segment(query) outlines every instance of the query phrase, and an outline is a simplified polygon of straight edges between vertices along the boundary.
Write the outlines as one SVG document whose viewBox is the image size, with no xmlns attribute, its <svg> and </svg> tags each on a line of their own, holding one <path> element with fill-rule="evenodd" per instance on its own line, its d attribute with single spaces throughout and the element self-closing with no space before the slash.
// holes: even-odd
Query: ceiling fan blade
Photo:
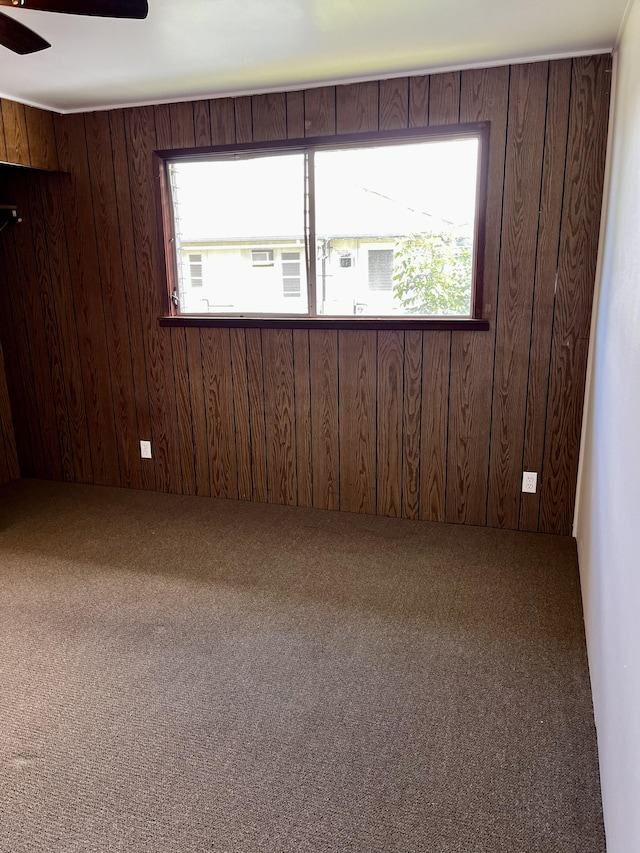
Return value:
<svg viewBox="0 0 640 853">
<path fill-rule="evenodd" d="M 0 0 L 0 6 L 12 6 L 16 8 L 21 8 L 42 11 L 80 15 L 128 19 L 143 19 L 147 17 L 148 11 L 148 5 L 147 0 L 50 0 Z"/>
<path fill-rule="evenodd" d="M 16 53 L 23 55 L 43 50 L 51 46 L 47 41 L 31 30 L 14 19 L 4 14 L 0 13 L 0 44 Z"/>
</svg>

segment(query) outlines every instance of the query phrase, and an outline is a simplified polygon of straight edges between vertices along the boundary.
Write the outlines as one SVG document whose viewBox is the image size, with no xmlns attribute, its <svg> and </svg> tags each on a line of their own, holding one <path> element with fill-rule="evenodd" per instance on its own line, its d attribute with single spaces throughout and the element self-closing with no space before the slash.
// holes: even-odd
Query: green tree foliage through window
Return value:
<svg viewBox="0 0 640 853">
<path fill-rule="evenodd" d="M 444 233 L 429 233 L 409 236 L 396 243 L 394 254 L 394 296 L 400 301 L 405 313 L 423 315 L 470 315 L 472 284 L 472 253 L 469 241 Z"/>
</svg>

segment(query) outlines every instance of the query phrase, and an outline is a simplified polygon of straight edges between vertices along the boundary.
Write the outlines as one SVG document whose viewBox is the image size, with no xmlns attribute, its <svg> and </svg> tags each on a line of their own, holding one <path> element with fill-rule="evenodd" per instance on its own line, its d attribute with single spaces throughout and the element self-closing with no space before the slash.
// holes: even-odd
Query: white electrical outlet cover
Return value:
<svg viewBox="0 0 640 853">
<path fill-rule="evenodd" d="M 140 440 L 140 452 L 141 458 L 150 459 L 152 458 L 151 443 L 149 440 Z"/>
<path fill-rule="evenodd" d="M 537 472 L 528 472 L 523 472 L 522 487 L 522 492 L 527 493 L 536 493 L 537 489 Z"/>
</svg>

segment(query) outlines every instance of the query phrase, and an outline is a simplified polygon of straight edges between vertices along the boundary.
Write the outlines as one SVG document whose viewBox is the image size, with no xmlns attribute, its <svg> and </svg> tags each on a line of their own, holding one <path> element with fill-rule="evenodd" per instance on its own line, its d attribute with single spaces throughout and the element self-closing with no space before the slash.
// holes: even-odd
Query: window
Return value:
<svg viewBox="0 0 640 853">
<path fill-rule="evenodd" d="M 391 291 L 393 288 L 393 275 L 394 253 L 393 249 L 370 249 L 368 252 L 368 279 L 369 289 L 375 291 Z"/>
<path fill-rule="evenodd" d="M 165 235 L 166 258 L 174 316 L 211 315 L 221 318 L 397 319 L 479 319 L 484 211 L 482 207 L 487 129 L 481 125 L 458 126 L 427 132 L 404 131 L 369 138 L 345 137 L 290 143 L 255 145 L 242 151 L 239 145 L 183 158 L 176 152 L 161 152 L 164 222 L 171 222 L 171 235 Z"/>
<path fill-rule="evenodd" d="M 282 257 L 283 294 L 285 298 L 299 298 L 301 294 L 301 252 L 283 252 Z"/>
<path fill-rule="evenodd" d="M 191 287 L 202 287 L 203 283 L 202 260 L 202 254 L 189 254 L 189 278 Z"/>
<path fill-rule="evenodd" d="M 273 250 L 252 250 L 252 266 L 274 266 L 274 254 Z"/>
</svg>

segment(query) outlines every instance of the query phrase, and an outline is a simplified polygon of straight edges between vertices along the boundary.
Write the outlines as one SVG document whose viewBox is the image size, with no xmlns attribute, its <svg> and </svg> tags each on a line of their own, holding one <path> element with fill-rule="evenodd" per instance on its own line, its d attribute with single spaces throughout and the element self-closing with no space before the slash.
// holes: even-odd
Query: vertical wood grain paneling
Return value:
<svg viewBox="0 0 640 853">
<path fill-rule="evenodd" d="M 285 93 L 277 93 L 253 96 L 252 101 L 253 127 L 253 141 L 264 141 L 281 140 L 287 138 L 287 121 L 286 98 Z"/>
<path fill-rule="evenodd" d="M 205 100 L 194 102 L 193 107 L 195 135 L 195 145 L 199 147 L 212 145 L 211 120 L 209 102 Z"/>
<path fill-rule="evenodd" d="M 4 119 L 1 98 L 0 101 L 0 161 L 3 162 L 7 160 L 7 151 L 5 137 L 4 123 Z"/>
<path fill-rule="evenodd" d="M 202 349 L 202 373 L 204 380 L 204 394 L 208 440 L 210 483 L 211 496 L 225 498 L 238 498 L 238 481 L 233 410 L 233 389 L 230 336 L 227 329 L 208 329 L 202 331 L 201 337 Z"/>
<path fill-rule="evenodd" d="M 21 476 L 14 422 L 24 429 L 24 424 L 19 415 L 15 419 L 12 410 L 10 396 L 10 386 L 14 394 L 21 391 L 20 386 L 19 368 L 15 362 L 15 340 L 12 327 L 12 322 L 8 308 L 9 300 L 5 299 L 5 309 L 0 317 L 0 338 L 6 341 L 5 346 L 14 347 L 14 352 L 9 354 L 9 362 L 5 361 L 3 348 L 0 344 L 0 430 L 4 447 L 4 456 L 6 464 L 6 469 L 3 474 L 2 482 L 6 483 Z M 0 278 L 6 287 L 10 286 L 9 276 L 6 264 L 4 243 L 0 237 Z M 0 179 L 0 191 L 6 192 L 4 175 Z M 27 454 L 30 458 L 27 441 L 22 444 L 27 447 Z M 16 375 L 11 374 L 15 370 Z"/>
<path fill-rule="evenodd" d="M 9 456 L 12 451 L 15 456 L 15 440 L 13 434 L 11 411 L 6 384 L 4 360 L 2 354 L 2 349 L 0 346 L 0 485 L 4 485 L 14 479 L 10 470 L 10 465 Z"/>
<path fill-rule="evenodd" d="M 571 69 L 571 60 L 560 60 L 550 63 L 539 225 L 536 265 L 536 277 L 531 324 L 531 339 L 525 427 L 525 439 L 522 470 L 542 472 L 549 370 L 559 242 L 563 195 Z M 519 530 L 538 531 L 541 479 L 536 494 L 521 493 Z"/>
<path fill-rule="evenodd" d="M 252 98 L 249 96 L 234 98 L 235 128 L 236 142 L 241 143 L 248 143 L 253 141 L 253 129 Z"/>
<path fill-rule="evenodd" d="M 9 464 L 6 451 L 4 432 L 3 426 L 4 426 L 2 415 L 5 413 L 0 412 L 0 485 L 3 485 L 11 481 L 12 478 L 9 471 Z"/>
<path fill-rule="evenodd" d="M 233 99 L 229 98 L 210 100 L 211 145 L 217 145 L 232 144 L 236 141 L 234 103 Z"/>
<path fill-rule="evenodd" d="M 448 439 L 446 521 L 482 525 L 486 523 L 487 486 L 489 459 L 496 310 L 502 213 L 506 128 L 509 80 L 509 67 L 462 72 L 460 121 L 491 121 L 484 261 L 483 298 L 483 315 L 491 321 L 490 332 L 464 332 L 452 336 Z"/>
<path fill-rule="evenodd" d="M 173 103 L 169 105 L 170 131 L 170 147 L 179 148 L 196 146 L 194 114 L 194 105 L 190 102 L 183 103 Z M 158 145 L 162 144 L 160 139 L 158 127 L 156 127 L 157 139 Z"/>
<path fill-rule="evenodd" d="M 135 402 L 132 365 L 134 360 L 130 345 L 127 311 L 128 296 L 125 289 L 121 254 L 113 250 L 119 243 L 116 191 L 108 114 L 95 112 L 85 116 L 89 172 L 91 183 L 94 220 L 99 264 L 101 269 L 103 300 L 105 307 L 105 327 L 115 419 L 117 424 L 116 435 L 121 476 L 121 484 L 135 488 L 142 488 L 142 477 L 138 439 L 139 435 Z"/>
<path fill-rule="evenodd" d="M 429 76 L 423 75 L 424 76 L 411 77 L 409 81 L 409 127 L 414 128 L 427 127 L 429 119 L 429 96 L 430 80 Z"/>
<path fill-rule="evenodd" d="M 509 105 L 498 309 L 496 354 L 494 365 L 492 422 L 488 501 L 488 525 L 516 529 L 518 525 L 526 404 L 526 379 L 529 355 L 539 209 L 532 199 L 540 198 L 548 73 L 547 63 L 515 65 L 511 72 Z"/>
<path fill-rule="evenodd" d="M 451 332 L 424 332 L 422 352 L 422 396 L 420 458 L 420 502 L 419 517 L 431 521 L 445 521 L 445 506 L 447 467 L 447 430 L 449 411 L 449 370 L 451 350 Z"/>
<path fill-rule="evenodd" d="M 432 75 L 430 79 L 429 96 L 429 125 L 441 125 L 457 123 L 459 118 L 460 104 L 460 93 L 461 77 L 460 72 L 450 72 L 441 74 Z"/>
<path fill-rule="evenodd" d="M 172 147 L 171 114 L 172 108 L 179 106 L 175 104 L 160 104 L 153 108 L 154 117 L 155 143 L 158 148 L 164 149 Z M 191 129 L 193 125 L 191 121 Z"/>
<path fill-rule="evenodd" d="M 34 319 L 41 316 L 43 323 L 47 357 L 49 365 L 56 423 L 58 432 L 60 459 L 63 480 L 74 481 L 75 477 L 69 420 L 69 408 L 67 403 L 64 379 L 64 369 L 61 352 L 51 278 L 51 270 L 44 224 L 45 213 L 43 209 L 40 182 L 31 176 L 27 183 L 28 193 L 27 197 L 29 216 L 32 225 L 31 234 L 36 265 L 40 295 L 40 306 L 34 306 L 36 313 L 30 316 Z"/>
<path fill-rule="evenodd" d="M 295 92 L 286 93 L 287 138 L 296 139 L 303 138 L 305 134 L 304 117 L 304 94 L 300 91 Z"/>
<path fill-rule="evenodd" d="M 377 473 L 377 514 L 398 517 L 402 515 L 402 477 L 403 465 L 402 442 L 403 438 L 404 342 L 404 331 L 379 331 L 377 343 Z"/>
<path fill-rule="evenodd" d="M 23 476 L 46 477 L 45 471 L 42 426 L 39 416 L 33 367 L 33 361 L 23 309 L 23 290 L 27 283 L 23 278 L 25 265 L 24 258 L 18 264 L 18 253 L 22 247 L 15 240 L 15 228 L 0 237 L 2 243 L 5 278 L 8 288 L 9 311 L 0 313 L 6 362 L 8 367 L 9 389 L 14 392 L 11 398 L 21 471 Z"/>
<path fill-rule="evenodd" d="M 446 513 L 447 454 L 448 446 L 449 396 L 452 336 L 451 332 L 440 332 L 423 336 L 422 381 L 421 441 L 419 517 L 433 521 L 444 521 Z M 460 110 L 460 72 L 431 75 L 429 82 L 428 120 L 429 127 L 457 123 Z"/>
<path fill-rule="evenodd" d="M 30 164 L 53 169 L 58 161 L 67 174 L 8 170 L 8 199 L 18 203 L 25 223 L 0 235 L 0 260 L 10 308 L 0 318 L 18 460 L 23 474 L 380 514 L 570 533 L 601 195 L 608 98 L 608 57 L 598 57 L 316 88 L 307 91 L 228 98 L 61 117 L 2 102 L 7 148 Z M 489 332 L 160 328 L 157 321 L 163 310 L 151 164 L 153 148 L 188 147 L 489 120 L 491 126 L 483 308 Z M 0 388 L 0 481 L 17 471 Z M 541 473 L 541 494 L 520 497 L 521 467 Z M 138 437 L 153 440 L 153 460 L 139 459 Z M 48 145 L 52 121 L 58 146 Z"/>
<path fill-rule="evenodd" d="M 269 502 L 292 505 L 297 503 L 297 476 L 295 434 L 295 404 L 293 339 L 291 330 L 266 329 L 262 331 L 266 432 L 266 439 L 268 467 L 267 497 Z"/>
<path fill-rule="evenodd" d="M 40 436 L 42 455 L 34 458 L 40 462 L 35 472 L 37 476 L 54 479 L 62 479 L 63 470 L 54 392 L 41 303 L 41 275 L 46 275 L 46 271 L 38 269 L 37 247 L 33 243 L 34 216 L 29 214 L 19 225 L 12 228 L 9 236 L 15 240 L 15 256 L 14 278 L 16 291 L 11 305 L 20 330 L 23 358 L 27 349 L 32 375 L 25 377 L 25 385 L 31 382 L 29 420 L 33 419 L 31 429 L 38 432 Z M 26 210 L 30 209 L 29 188 L 33 189 L 33 175 L 28 175 L 23 181 L 19 175 L 11 175 L 10 193 L 21 209 Z"/>
<path fill-rule="evenodd" d="M 0 313 L 0 336 L 3 342 L 3 360 L 4 372 L 0 380 L 5 382 L 8 396 L 7 401 L 1 404 L 1 417 L 6 421 L 10 420 L 13 428 L 17 463 L 21 476 L 30 476 L 34 475 L 29 427 L 25 416 L 24 394 L 22 383 L 22 366 L 19 361 L 10 300 L 8 300 L 9 309 Z M 8 241 L 0 240 L 0 277 L 10 289 L 13 283 L 6 254 Z"/>
<path fill-rule="evenodd" d="M 102 293 L 102 283 L 98 260 L 93 202 L 90 187 L 84 119 L 81 114 L 70 116 L 56 116 L 55 124 L 60 164 L 67 174 L 63 180 L 66 204 L 64 222 L 69 255 L 71 283 L 73 289 L 89 433 L 92 451 L 92 463 L 94 482 L 107 485 L 120 485 L 121 481 L 116 434 L 112 386 Z"/>
<path fill-rule="evenodd" d="M 309 334 L 311 388 L 311 414 L 313 489 L 313 506 L 322 509 L 340 509 L 340 464 L 338 398 L 338 335 L 337 331 L 311 330 Z"/>
<path fill-rule="evenodd" d="M 180 465 L 183 494 L 197 495 L 195 457 L 195 439 L 192 418 L 192 404 L 186 336 L 186 330 L 181 328 L 171 330 L 171 348 L 175 390 L 178 431 Z"/>
<path fill-rule="evenodd" d="M 138 276 L 138 259 L 135 243 L 129 165 L 125 128 L 124 111 L 109 111 L 109 125 L 113 162 L 116 199 L 115 203 L 118 222 L 118 243 L 121 259 L 126 300 L 127 323 L 132 362 L 133 386 L 139 439 L 152 440 L 151 415 L 147 368 L 148 357 L 145 346 L 140 295 L 141 283 Z M 142 487 L 146 489 L 156 489 L 154 459 L 141 459 Z"/>
<path fill-rule="evenodd" d="M 245 329 L 230 329 L 232 375 L 234 430 L 236 453 L 238 498 L 242 500 L 253 500 L 252 472 L 252 459 L 248 381 L 246 337 Z"/>
<path fill-rule="evenodd" d="M 261 329 L 247 329 L 245 333 L 246 343 L 247 372 L 249 396 L 249 417 L 251 441 L 251 464 L 253 487 L 253 499 L 260 502 L 267 502 L 268 479 L 267 462 L 263 359 L 261 335 Z"/>
<path fill-rule="evenodd" d="M 59 175 L 45 177 L 40 183 L 44 209 L 44 227 L 59 334 L 59 338 L 64 370 L 64 379 L 74 467 L 76 481 L 83 483 L 93 482 L 90 439 L 87 425 L 86 404 L 79 347 L 73 290 L 71 283 L 64 225 L 64 210 Z"/>
<path fill-rule="evenodd" d="M 423 332 L 408 329 L 405 334 L 403 378 L 404 376 L 403 405 L 403 459 L 402 482 L 402 516 L 416 520 L 419 516 L 420 488 L 421 477 L 420 464 L 421 442 L 422 367 L 423 345 Z"/>
<path fill-rule="evenodd" d="M 25 120 L 30 162 L 30 166 L 50 170 L 57 170 L 59 166 L 56 147 L 53 115 L 47 111 L 25 105 Z"/>
<path fill-rule="evenodd" d="M 370 132 L 378 129 L 378 82 L 373 82 L 344 85 L 336 87 L 336 130 L 337 134 L 346 133 Z"/>
<path fill-rule="evenodd" d="M 171 343 L 167 330 L 158 328 L 157 319 L 162 312 L 160 290 L 157 285 L 158 280 L 157 241 L 153 187 L 151 183 L 151 155 L 156 143 L 154 114 L 152 108 L 145 107 L 125 111 L 125 116 L 134 239 L 148 383 L 156 488 L 162 491 L 181 492 L 181 475 L 178 460 L 179 448 L 175 390 L 171 354 Z"/>
<path fill-rule="evenodd" d="M 13 323 L 10 318 L 8 328 L 2 323 L 2 338 L 7 348 L 8 355 L 5 359 L 7 388 L 8 389 L 20 475 L 24 477 L 36 477 L 42 469 L 42 464 L 38 465 L 38 453 L 42 457 L 41 440 L 39 430 L 31 428 L 28 418 L 29 404 L 29 393 L 24 384 L 25 364 L 17 362 L 17 358 L 9 354 L 9 348 L 15 339 L 14 334 Z"/>
<path fill-rule="evenodd" d="M 175 391 L 183 493 L 198 494 L 194 430 L 187 344 L 186 329 L 170 329 L 170 335 Z M 167 107 L 156 107 L 156 138 L 158 146 L 176 148 L 193 148 L 196 144 L 196 136 L 193 103 L 171 103 L 168 108 L 168 129 L 165 118 Z"/>
<path fill-rule="evenodd" d="M 304 93 L 305 136 L 310 137 L 322 135 L 331 135 L 336 133 L 336 88 L 331 86 L 307 90 Z"/>
<path fill-rule="evenodd" d="M 0 99 L 4 124 L 4 133 L 6 148 L 6 159 L 11 163 L 26 165 L 31 165 L 31 160 L 29 150 L 25 109 L 24 105 L 5 99 Z"/>
<path fill-rule="evenodd" d="M 338 336 L 339 374 L 339 431 L 340 453 L 340 509 L 353 512 L 376 513 L 376 486 L 377 388 L 376 331 L 339 331 Z"/>
<path fill-rule="evenodd" d="M 296 467 L 297 471 L 297 503 L 302 506 L 313 506 L 313 474 L 311 461 L 311 400 L 309 334 L 308 330 L 293 330 L 294 383 L 295 405 Z"/>
<path fill-rule="evenodd" d="M 206 496 L 211 495 L 209 450 L 209 446 L 203 374 L 203 356 L 200 330 L 196 328 L 186 328 L 187 365 L 192 419 L 195 481 L 195 488 L 197 496 Z"/>
<path fill-rule="evenodd" d="M 404 78 L 380 81 L 379 94 L 379 130 L 403 129 L 408 127 L 409 119 L 409 78 Z"/>
<path fill-rule="evenodd" d="M 0 348 L 0 428 L 2 435 L 4 450 L 5 469 L 2 476 L 2 482 L 5 483 L 20 477 L 20 471 L 17 453 L 13 421 L 6 376 L 6 366 L 1 345 Z"/>
<path fill-rule="evenodd" d="M 52 112 L 21 104 L 5 99 L 0 99 L 0 160 L 23 166 L 31 166 L 38 169 L 55 170 L 59 169 Z"/>
<path fill-rule="evenodd" d="M 570 534 L 574 506 L 590 320 L 597 252 L 607 131 L 611 58 L 602 55 L 573 59 L 563 210 L 554 318 L 539 527 L 544 532 Z"/>
</svg>

